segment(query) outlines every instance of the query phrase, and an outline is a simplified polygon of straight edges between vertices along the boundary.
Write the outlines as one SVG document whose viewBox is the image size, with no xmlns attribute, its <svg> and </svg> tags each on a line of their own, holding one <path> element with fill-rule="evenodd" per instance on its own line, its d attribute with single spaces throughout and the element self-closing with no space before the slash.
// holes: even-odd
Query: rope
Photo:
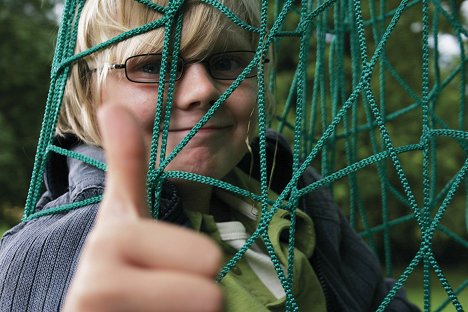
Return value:
<svg viewBox="0 0 468 312">
<path fill-rule="evenodd" d="M 164 28 L 161 76 L 170 78 L 166 84 L 159 84 L 147 182 L 149 204 L 153 217 L 157 220 L 159 213 L 159 199 L 164 179 L 183 179 L 211 185 L 261 204 L 262 216 L 257 228 L 245 244 L 226 264 L 215 279 L 220 282 L 257 239 L 263 241 L 285 292 L 287 311 L 299 311 L 293 292 L 296 207 L 301 197 L 322 187 L 328 187 L 343 205 L 351 224 L 377 253 L 381 250 L 387 277 L 395 274 L 393 260 L 398 252 L 392 249 L 395 229 L 412 227 L 421 236 L 418 250 L 376 311 L 383 311 L 419 265 L 424 273 L 422 282 L 424 311 L 440 311 L 450 304 L 458 311 L 464 311 L 459 299 L 468 286 L 468 278 L 453 288 L 438 261 L 434 246 L 437 234 L 442 234 L 463 249 L 468 250 L 468 187 L 467 170 L 468 136 L 466 114 L 467 67 L 466 45 L 468 30 L 459 16 L 438 0 L 404 0 L 396 6 L 390 1 L 364 3 L 357 0 L 343 0 L 261 1 L 260 25 L 250 25 L 217 0 L 201 0 L 206 5 L 211 5 L 242 29 L 259 34 L 260 39 L 254 59 L 232 83 L 181 142 L 171 152 L 166 151 L 177 64 L 167 61 L 178 57 L 183 25 L 183 0 L 172 0 L 165 8 L 148 0 L 134 0 L 162 14 L 161 18 L 120 34 L 81 53 L 74 54 L 78 25 L 85 0 L 66 0 L 52 65 L 50 87 L 25 209 L 23 222 L 101 202 L 102 196 L 42 211 L 35 211 L 42 185 L 42 178 L 49 152 L 80 160 L 105 172 L 105 164 L 54 145 L 52 141 L 70 68 L 78 60 L 130 38 L 158 28 Z M 168 165 L 217 111 L 255 67 L 258 72 L 258 123 L 259 127 L 260 195 L 225 182 L 193 173 L 165 170 Z M 275 202 L 268 197 L 266 130 L 270 126 L 291 139 L 293 153 L 292 178 Z M 291 223 L 289 234 L 287 272 L 283 271 L 267 232 L 270 221 L 279 208 L 290 211 Z M 407 33 L 410 22 L 421 27 L 420 42 L 410 42 L 420 47 L 418 60 L 408 60 L 405 54 L 395 56 L 395 43 L 401 34 Z M 449 30 L 458 43 L 459 55 L 444 65 L 439 39 L 442 29 Z M 300 189 L 297 182 L 310 164 L 321 168 L 322 179 Z M 431 275 L 435 275 L 448 298 L 437 307 L 433 307 Z M 398 63 L 414 62 L 414 70 L 419 76 L 416 82 L 408 79 Z M 276 117 L 268 118 L 266 98 L 267 91 L 276 95 Z M 275 57 L 266 80 L 264 58 L 270 50 Z M 461 227 L 442 223 L 442 217 L 454 214 L 456 221 L 464 222 Z M 285 56 L 290 62 L 293 49 L 297 55 L 297 64 L 283 66 L 281 62 Z M 381 196 L 369 206 L 367 197 Z M 420 175 L 414 179 L 415 167 L 419 168 Z"/>
</svg>

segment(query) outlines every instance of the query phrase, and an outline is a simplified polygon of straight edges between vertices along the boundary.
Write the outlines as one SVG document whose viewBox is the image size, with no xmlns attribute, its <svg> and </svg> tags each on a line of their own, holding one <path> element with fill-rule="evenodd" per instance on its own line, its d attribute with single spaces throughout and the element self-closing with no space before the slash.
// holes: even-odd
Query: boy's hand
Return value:
<svg viewBox="0 0 468 312">
<path fill-rule="evenodd" d="M 108 168 L 105 194 L 93 229 L 90 233 L 84 246 L 78 267 L 65 300 L 64 311 L 220 311 L 222 307 L 222 293 L 214 281 L 221 259 L 221 253 L 212 241 L 200 234 L 161 222 L 155 222 L 147 217 L 145 182 L 147 155 L 141 131 L 131 113 L 122 107 L 109 105 L 99 111 L 99 122 L 106 154 Z"/>
</svg>

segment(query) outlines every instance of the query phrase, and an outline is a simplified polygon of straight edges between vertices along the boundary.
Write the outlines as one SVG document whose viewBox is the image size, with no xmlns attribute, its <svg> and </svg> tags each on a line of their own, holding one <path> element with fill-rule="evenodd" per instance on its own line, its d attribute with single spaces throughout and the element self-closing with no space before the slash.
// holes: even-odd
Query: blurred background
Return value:
<svg viewBox="0 0 468 312">
<path fill-rule="evenodd" d="M 37 140 L 39 136 L 48 89 L 52 56 L 62 8 L 62 1 L 42 0 L 0 0 L 0 123 L 0 234 L 19 222 L 22 215 L 33 164 Z M 442 232 L 437 234 L 434 240 L 434 250 L 449 280 L 455 287 L 464 283 L 468 276 L 468 255 L 467 232 L 468 228 L 466 194 L 459 192 L 452 205 L 456 207 L 444 216 L 443 225 L 464 239 L 456 240 Z M 421 71 L 415 69 L 415 64 L 420 67 L 421 51 L 421 17 L 419 8 L 403 15 L 385 51 L 390 61 L 394 56 L 398 75 L 414 88 L 421 85 Z M 274 127 L 284 127 L 280 119 L 294 123 L 294 116 L 284 106 L 291 96 L 289 88 L 298 62 L 297 53 L 291 53 L 292 49 L 298 49 L 298 42 L 277 45 L 277 66 L 275 90 L 278 120 L 273 120 Z M 442 73 L 430 73 L 447 77 L 462 61 L 466 62 L 460 42 L 447 22 L 440 21 L 438 38 L 430 40 L 431 53 L 439 53 L 439 65 Z M 391 247 L 394 251 L 391 269 L 387 268 L 387 275 L 398 276 L 413 257 L 421 241 L 421 234 L 413 222 L 396 228 L 391 237 Z M 465 89 L 461 91 L 459 77 L 454 84 L 446 87 L 440 97 L 446 105 L 439 106 L 438 113 L 448 125 L 459 124 L 460 94 L 468 98 L 468 84 L 465 80 Z M 438 180 L 449 181 L 466 159 L 466 151 L 456 145 L 441 141 L 438 148 L 445 150 L 443 159 L 438 162 Z M 400 146 L 413 142 L 420 134 L 420 123 L 411 122 L 420 117 L 420 113 L 409 114 L 388 125 L 390 132 L 397 133 L 395 145 Z M 383 201 L 376 186 L 380 184 L 375 174 L 367 174 L 364 169 L 356 179 L 371 186 L 359 191 L 367 207 L 380 207 Z M 402 157 L 405 164 L 405 172 L 417 195 L 422 193 L 420 155 L 411 154 Z M 388 82 L 385 89 L 388 107 L 397 107 L 409 102 L 409 95 L 401 90 L 401 84 Z M 468 29 L 468 1 L 448 1 L 443 3 L 444 7 L 463 24 L 464 29 Z M 347 181 L 338 181 L 331 186 L 337 200 L 351 219 L 349 185 Z M 422 272 L 415 272 L 408 281 L 406 287 L 415 302 L 422 306 Z M 314 165 L 325 174 L 346 166 L 345 161 L 333 161 L 334 168 L 325 170 L 324 154 Z M 434 278 L 433 300 L 439 304 L 446 300 L 447 295 Z M 368 138 L 362 138 L 363 142 L 360 154 L 365 155 L 374 153 Z M 396 201 L 389 204 L 398 208 L 393 211 L 402 215 L 410 213 L 409 209 Z M 369 224 L 380 224 L 379 208 L 376 213 L 367 214 Z M 468 307 L 468 291 L 466 288 L 459 297 L 465 308 Z M 331 155 L 334 159 L 345 158 L 338 147 Z M 378 253 L 383 249 L 382 240 L 378 239 L 374 246 Z M 362 218 L 352 222 L 357 229 L 362 229 Z M 462 36 L 464 49 L 468 51 L 468 37 Z M 309 71 L 313 77 L 316 68 L 312 63 Z M 285 127 L 284 133 L 292 139 L 293 134 Z M 452 311 L 454 307 L 446 306 L 443 311 Z M 289 23 L 294 24 L 296 19 L 292 16 Z M 316 48 L 317 43 L 312 41 L 310 45 Z M 352 64 L 344 62 L 345 67 Z"/>
<path fill-rule="evenodd" d="M 26 197 L 34 161 L 34 157 L 46 101 L 50 76 L 50 65 L 53 55 L 61 4 L 50 1 L 36 0 L 26 1 L 0 0 L 0 71 L 2 75 L 0 82 L 0 232 L 4 231 L 18 222 L 21 216 Z"/>
</svg>

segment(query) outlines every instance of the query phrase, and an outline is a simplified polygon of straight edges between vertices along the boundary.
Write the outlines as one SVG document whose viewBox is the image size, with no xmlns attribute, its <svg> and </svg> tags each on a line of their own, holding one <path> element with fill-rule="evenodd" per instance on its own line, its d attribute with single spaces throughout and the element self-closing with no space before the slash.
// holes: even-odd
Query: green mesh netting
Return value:
<svg viewBox="0 0 468 312">
<path fill-rule="evenodd" d="M 285 198 L 291 208 L 300 196 L 323 186 L 329 186 L 353 225 L 381 257 L 387 275 L 397 278 L 397 283 L 379 307 L 382 312 L 396 293 L 419 270 L 423 276 L 418 280 L 421 291 L 420 299 L 426 312 L 448 308 L 463 311 L 462 298 L 467 296 L 468 279 L 466 270 L 453 282 L 446 276 L 448 259 L 439 259 L 439 250 L 445 246 L 453 249 L 453 259 L 467 259 L 468 237 L 467 168 L 468 135 L 465 104 L 468 91 L 466 76 L 467 21 L 463 21 L 459 2 L 434 0 L 374 1 L 342 0 L 290 1 L 261 1 L 261 24 L 259 28 L 246 24 L 216 0 L 201 0 L 222 12 L 241 28 L 258 33 L 260 38 L 256 56 L 248 68 L 239 76 L 180 144 L 170 154 L 162 153 L 160 167 L 150 166 L 148 176 L 149 194 L 159 194 L 165 178 L 187 179 L 210 184 L 258 201 L 262 206 L 262 219 L 257 229 L 238 254 L 227 263 L 217 277 L 220 281 L 258 237 L 263 239 L 286 293 L 288 311 L 298 310 L 292 291 L 292 264 L 285 275 L 272 248 L 266 231 L 271 217 Z M 213 114 L 256 65 L 259 71 L 259 122 L 261 177 L 262 194 L 254 194 L 224 182 L 185 172 L 164 171 L 165 167 Z M 52 68 L 50 89 L 25 211 L 24 221 L 76 208 L 101 201 L 100 197 L 35 213 L 34 208 L 39 196 L 46 157 L 50 153 L 58 153 L 79 159 L 105 170 L 104 164 L 53 145 L 52 141 L 70 66 L 79 59 L 130 37 L 161 27 L 168 29 L 163 45 L 164 60 L 172 53 L 177 56 L 182 24 L 181 8 L 183 1 L 173 0 L 164 8 L 146 0 L 134 0 L 164 14 L 162 18 L 127 32 L 79 54 L 74 54 L 78 22 L 85 0 L 68 0 L 65 5 Z M 267 199 L 265 132 L 266 127 L 272 127 L 290 138 L 294 153 L 293 178 L 275 203 Z M 162 71 L 170 74 L 168 105 L 163 105 L 161 95 L 158 100 L 150 163 L 155 164 L 158 149 L 165 151 L 175 73 L 175 68 L 168 68 L 168 62 L 164 61 Z M 276 98 L 276 118 L 266 118 L 263 57 L 272 51 L 275 56 L 269 75 L 268 87 Z M 302 189 L 296 188 L 296 182 L 309 164 L 321 169 L 322 179 Z M 455 54 L 442 53 L 441 42 L 448 34 L 455 43 Z M 435 305 L 433 301 L 433 289 L 443 288 L 444 298 Z M 149 196 L 148 200 L 156 218 L 158 210 L 158 197 Z M 403 247 L 412 256 L 402 260 L 400 253 Z M 294 244 L 294 227 L 291 227 L 290 251 Z M 290 252 L 288 263 L 292 263 L 294 253 Z M 294 209 L 290 210 L 293 224 L 295 219 Z M 163 131 L 159 133 L 159 124 L 164 124 Z M 158 92 L 162 94 L 164 88 L 161 83 Z M 158 147 L 159 135 L 163 142 Z"/>
</svg>

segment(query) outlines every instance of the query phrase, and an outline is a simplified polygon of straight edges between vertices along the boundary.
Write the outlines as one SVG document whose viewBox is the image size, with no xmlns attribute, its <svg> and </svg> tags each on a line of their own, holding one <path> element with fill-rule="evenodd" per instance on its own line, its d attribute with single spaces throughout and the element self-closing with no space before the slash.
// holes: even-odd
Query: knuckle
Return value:
<svg viewBox="0 0 468 312">
<path fill-rule="evenodd" d="M 221 311 L 223 310 L 224 302 L 224 297 L 221 288 L 216 285 L 215 285 L 212 296 L 212 300 L 211 301 L 213 305 L 211 311 L 215 312 L 216 311 Z"/>
<path fill-rule="evenodd" d="M 80 295 L 80 311 L 101 311 L 110 310 L 109 307 L 112 303 L 117 303 L 122 301 L 122 292 L 116 287 L 110 287 L 110 285 L 106 285 L 109 287 L 101 287 L 91 288 L 88 290 L 84 290 Z"/>
<path fill-rule="evenodd" d="M 128 245 L 132 240 L 132 234 L 131 225 L 123 224 L 107 224 L 92 231 L 89 235 L 86 242 L 88 248 L 93 252 L 101 253 L 112 250 L 117 251 Z"/>
<path fill-rule="evenodd" d="M 216 275 L 222 264 L 223 258 L 222 252 L 218 246 L 208 237 L 204 237 L 203 245 L 200 249 L 204 258 L 205 266 L 208 274 L 212 276 Z"/>
<path fill-rule="evenodd" d="M 213 282 L 207 285 L 205 291 L 205 296 L 207 297 L 200 296 L 201 301 L 199 303 L 202 308 L 203 306 L 203 311 L 208 312 L 216 312 L 223 311 L 224 302 L 224 298 L 223 293 L 221 287 L 217 284 Z"/>
</svg>

